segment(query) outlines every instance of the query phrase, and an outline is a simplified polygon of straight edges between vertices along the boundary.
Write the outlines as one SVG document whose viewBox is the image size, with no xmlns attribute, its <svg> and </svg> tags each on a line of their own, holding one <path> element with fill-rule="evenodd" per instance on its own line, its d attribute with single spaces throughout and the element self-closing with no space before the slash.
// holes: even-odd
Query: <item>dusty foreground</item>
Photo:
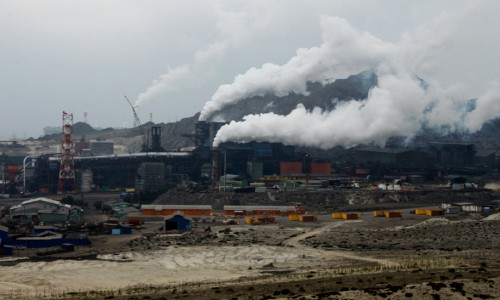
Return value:
<svg viewBox="0 0 500 300">
<path fill-rule="evenodd" d="M 193 233 L 181 235 L 158 235 L 150 237 L 135 236 L 110 242 L 96 241 L 97 245 L 108 243 L 113 248 L 97 246 L 79 250 L 78 256 L 38 261 L 28 260 L 13 262 L 3 262 L 0 268 L 0 298 L 6 299 L 276 299 L 500 299 L 500 219 L 492 216 L 487 220 L 464 218 L 452 220 L 419 216 L 412 216 L 396 220 L 369 218 L 353 221 L 338 221 L 325 217 L 314 223 L 299 223 L 282 220 L 279 224 L 258 226 L 240 225 L 229 227 L 213 226 L 211 232 L 204 232 L 201 227 Z"/>
</svg>

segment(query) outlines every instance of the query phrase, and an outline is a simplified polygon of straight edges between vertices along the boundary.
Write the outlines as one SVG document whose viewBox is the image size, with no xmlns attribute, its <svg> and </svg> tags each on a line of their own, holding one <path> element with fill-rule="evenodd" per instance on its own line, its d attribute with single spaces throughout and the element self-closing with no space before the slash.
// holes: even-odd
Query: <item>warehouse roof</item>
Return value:
<svg viewBox="0 0 500 300">
<path fill-rule="evenodd" d="M 295 211 L 295 206 L 247 206 L 229 205 L 225 205 L 223 210 L 233 210 L 237 211 L 239 210 L 243 211 L 243 210 L 247 211 L 262 210 L 274 210 L 287 211 L 291 211 L 291 210 Z"/>
<path fill-rule="evenodd" d="M 11 211 L 12 209 L 16 209 L 28 204 L 39 202 L 44 202 L 52 204 L 59 206 L 63 206 L 69 208 L 71 208 L 71 205 L 61 203 L 60 201 L 50 199 L 42 197 L 38 197 L 40 198 L 36 198 L 24 201 L 20 204 L 16 206 L 11 207 Z"/>
<path fill-rule="evenodd" d="M 143 205 L 142 204 L 141 209 L 152 209 L 160 211 L 161 210 L 182 210 L 195 209 L 208 210 L 212 210 L 212 206 L 210 205 Z"/>
</svg>

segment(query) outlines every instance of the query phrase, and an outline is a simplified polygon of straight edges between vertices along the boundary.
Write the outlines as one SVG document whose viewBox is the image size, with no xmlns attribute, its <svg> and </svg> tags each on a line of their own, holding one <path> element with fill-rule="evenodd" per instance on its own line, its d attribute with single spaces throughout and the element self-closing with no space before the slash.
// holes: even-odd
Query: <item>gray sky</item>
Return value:
<svg viewBox="0 0 500 300">
<path fill-rule="evenodd" d="M 420 1 L 384 0 L 342 1 L 280 0 L 246 1 L 171 1 L 89 0 L 79 1 L 57 0 L 0 0 L 0 140 L 42 136 L 44 126 L 60 126 L 62 110 L 73 113 L 75 122 L 82 121 L 84 112 L 88 112 L 88 121 L 92 126 L 109 127 L 132 127 L 134 117 L 123 95 L 139 105 L 137 109 L 142 122 L 149 121 L 152 112 L 154 122 L 172 122 L 199 112 L 221 85 L 231 83 L 238 74 L 243 74 L 252 67 L 261 68 L 265 63 L 284 64 L 301 48 L 319 47 L 322 42 L 321 17 L 340 17 L 360 32 L 367 32 L 385 42 L 398 43 L 408 34 L 416 34 L 422 26 L 435 22 L 441 26 L 447 25 L 436 21 L 465 10 L 465 16 L 451 28 L 452 32 L 435 52 L 434 64 L 425 71 L 425 79 L 447 88 L 457 88 L 465 99 L 480 96 L 491 82 L 499 79 L 500 27 L 500 1 L 424 0 Z"/>
</svg>

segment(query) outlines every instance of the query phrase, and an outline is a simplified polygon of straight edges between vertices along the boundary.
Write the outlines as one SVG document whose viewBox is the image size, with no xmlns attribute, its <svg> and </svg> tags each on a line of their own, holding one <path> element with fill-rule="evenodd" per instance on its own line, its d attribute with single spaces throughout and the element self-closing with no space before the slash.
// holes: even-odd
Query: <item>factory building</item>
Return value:
<svg viewBox="0 0 500 300">
<path fill-rule="evenodd" d="M 252 216 L 256 215 L 277 216 L 285 216 L 298 214 L 297 213 L 295 206 L 249 206 L 229 205 L 225 205 L 223 209 L 225 216 Z"/>
<path fill-rule="evenodd" d="M 458 169 L 461 168 L 474 167 L 474 159 L 476 152 L 474 144 L 448 143 L 441 143 L 433 142 L 428 144 L 428 150 L 432 153 L 432 157 L 436 166 L 443 168 L 454 168 Z"/>
<path fill-rule="evenodd" d="M 135 189 L 139 191 L 149 190 L 156 191 L 161 190 L 166 188 L 165 173 L 165 164 L 161 162 L 142 162 L 139 168 L 138 168 L 136 184 L 135 185 Z"/>
<path fill-rule="evenodd" d="M 155 216 L 160 215 L 167 216 L 172 215 L 177 213 L 181 213 L 187 216 L 212 216 L 212 205 L 141 205 L 141 214 L 145 216 Z"/>
<path fill-rule="evenodd" d="M 92 140 L 88 143 L 89 147 L 90 148 L 85 148 L 81 149 L 81 156 L 87 157 L 91 156 L 112 155 L 114 154 L 114 144 L 112 141 Z M 82 146 L 80 147 L 88 145 L 84 141 L 81 145 Z M 75 152 L 77 152 L 77 149 L 75 149 Z"/>
<path fill-rule="evenodd" d="M 477 152 L 473 144 L 443 143 L 428 143 L 426 147 L 416 149 L 400 148 L 396 149 L 371 147 L 359 147 L 347 150 L 341 160 L 316 158 L 307 154 L 295 152 L 295 147 L 277 143 L 251 142 L 242 144 L 226 142 L 214 149 L 213 142 L 218 130 L 226 123 L 208 122 L 199 122 L 195 125 L 193 139 L 195 146 L 193 151 L 182 151 L 164 152 L 160 144 L 161 132 L 159 126 L 152 126 L 147 136 L 148 142 L 145 152 L 122 154 L 114 154 L 112 141 L 104 141 L 76 142 L 74 160 L 76 176 L 75 180 L 76 190 L 83 192 L 117 191 L 133 187 L 136 191 L 155 190 L 160 191 L 187 181 L 193 181 L 204 184 L 218 185 L 218 189 L 225 192 L 242 191 L 253 183 L 265 184 L 258 187 L 260 192 L 279 184 L 283 188 L 283 180 L 287 180 L 286 185 L 291 188 L 321 189 L 326 187 L 315 180 L 330 180 L 330 187 L 336 175 L 341 175 L 377 178 L 387 178 L 384 176 L 404 176 L 414 183 L 420 183 L 428 179 L 441 178 L 446 175 L 475 170 L 491 170 L 499 167 L 495 152 Z M 36 158 L 36 166 L 26 166 L 26 190 L 33 192 L 56 193 L 61 162 L 57 155 L 41 155 Z M 8 178 L 19 175 L 19 165 L 2 167 Z M 238 182 L 229 180 L 230 175 L 238 176 Z"/>
<path fill-rule="evenodd" d="M 38 223 L 38 222 L 49 223 L 65 223 L 68 221 L 78 222 L 83 211 L 81 208 L 62 203 L 58 201 L 46 198 L 36 198 L 25 201 L 18 205 L 10 208 L 9 213 L 12 218 L 17 219 L 23 219 L 27 221 Z"/>
</svg>

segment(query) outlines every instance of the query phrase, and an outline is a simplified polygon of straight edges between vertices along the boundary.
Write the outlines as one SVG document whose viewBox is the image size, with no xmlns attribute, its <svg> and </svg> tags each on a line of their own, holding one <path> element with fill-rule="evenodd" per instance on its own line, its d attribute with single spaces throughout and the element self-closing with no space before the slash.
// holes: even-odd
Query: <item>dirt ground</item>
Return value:
<svg viewBox="0 0 500 300">
<path fill-rule="evenodd" d="M 91 236 L 93 246 L 79 248 L 76 252 L 35 259 L 27 259 L 20 255 L 0 260 L 0 299 L 434 299 L 500 299 L 500 214 L 492 215 L 486 218 L 466 214 L 434 217 L 413 215 L 408 213 L 411 208 L 429 206 L 428 201 L 399 205 L 404 217 L 394 219 L 378 218 L 369 212 L 376 204 L 359 204 L 364 210 L 359 220 L 333 220 L 329 214 L 318 215 L 318 221 L 308 223 L 289 221 L 287 217 L 277 218 L 277 224 L 259 225 L 246 225 L 240 218 L 239 225 L 223 226 L 221 217 L 214 221 L 196 222 L 192 231 L 181 234 L 161 234 L 161 222 L 151 220 L 130 235 L 114 236 Z M 398 207 L 398 203 L 392 202 L 391 207 Z M 317 207 L 326 206 L 319 202 Z"/>
</svg>

